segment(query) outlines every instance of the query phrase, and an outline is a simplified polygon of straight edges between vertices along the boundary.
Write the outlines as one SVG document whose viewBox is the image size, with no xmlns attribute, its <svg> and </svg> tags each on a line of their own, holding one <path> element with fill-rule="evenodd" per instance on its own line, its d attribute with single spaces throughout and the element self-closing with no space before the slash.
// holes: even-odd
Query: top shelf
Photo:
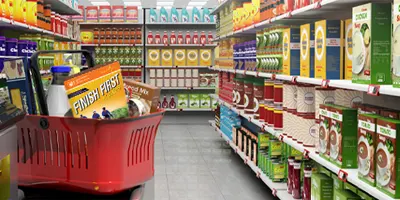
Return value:
<svg viewBox="0 0 400 200">
<path fill-rule="evenodd" d="M 210 14 L 213 15 L 217 14 L 217 13 L 227 5 L 228 5 L 233 1 L 231 0 L 226 0 L 224 1 L 217 6 Z"/>
<path fill-rule="evenodd" d="M 67 2 L 67 0 L 44 0 L 45 4 L 50 4 L 51 6 L 51 10 L 63 15 L 80 15 L 80 11 L 76 8 L 73 8 L 72 5 L 68 5 Z"/>
</svg>

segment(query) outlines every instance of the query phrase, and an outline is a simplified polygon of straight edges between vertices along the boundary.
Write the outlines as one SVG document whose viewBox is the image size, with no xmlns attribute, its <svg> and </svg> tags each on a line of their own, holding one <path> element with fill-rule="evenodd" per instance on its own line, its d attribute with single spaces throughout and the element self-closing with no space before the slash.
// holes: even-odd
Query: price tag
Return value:
<svg viewBox="0 0 400 200">
<path fill-rule="evenodd" d="M 255 75 L 256 78 L 260 77 L 259 76 L 259 72 L 257 71 Z"/>
<path fill-rule="evenodd" d="M 246 164 L 247 166 L 248 160 L 247 156 L 245 159 L 244 157 L 244 164 Z"/>
<path fill-rule="evenodd" d="M 236 70 L 237 71 L 235 68 L 233 73 L 236 74 Z"/>
<path fill-rule="evenodd" d="M 321 85 L 322 88 L 328 88 L 329 86 L 329 84 L 330 80 L 322 80 Z"/>
<path fill-rule="evenodd" d="M 248 121 L 251 122 L 252 122 L 252 118 L 253 117 L 249 116 Z"/>
<path fill-rule="evenodd" d="M 272 18 L 271 18 L 269 19 L 268 20 L 268 24 L 272 23 Z"/>
<path fill-rule="evenodd" d="M 272 74 L 271 76 L 271 80 L 276 80 L 276 74 Z"/>
<path fill-rule="evenodd" d="M 315 3 L 314 8 L 315 9 L 320 9 L 322 6 L 320 1 L 319 1 Z"/>
<path fill-rule="evenodd" d="M 138 66 L 142 69 L 145 67 L 142 65 Z"/>
<path fill-rule="evenodd" d="M 277 194 L 277 190 L 276 189 L 272 189 L 272 194 L 275 198 Z"/>
<path fill-rule="evenodd" d="M 226 143 L 228 145 L 231 143 L 227 140 Z M 222 138 L 222 135 L 221 136 Z"/>
<path fill-rule="evenodd" d="M 305 148 L 303 152 L 303 156 L 305 159 L 309 159 L 309 151 L 306 149 Z"/>
<path fill-rule="evenodd" d="M 182 109 L 177 110 L 180 112 L 181 112 L 184 110 Z"/>
<path fill-rule="evenodd" d="M 256 176 L 258 178 L 260 178 L 261 174 L 261 172 L 259 171 L 257 171 Z"/>
<path fill-rule="evenodd" d="M 374 96 L 379 96 L 380 86 L 381 85 L 369 85 L 368 88 L 367 94 Z"/>
<path fill-rule="evenodd" d="M 213 65 L 210 65 L 209 68 L 213 68 Z"/>
<path fill-rule="evenodd" d="M 247 74 L 247 70 L 244 70 L 243 73 L 245 76 Z"/>
<path fill-rule="evenodd" d="M 282 133 L 280 136 L 279 134 L 279 139 L 282 143 L 283 142 L 284 136 Z"/>
<path fill-rule="evenodd" d="M 296 84 L 297 82 L 297 76 L 293 76 L 291 80 L 291 83 Z"/>
<path fill-rule="evenodd" d="M 169 44 L 164 44 L 164 46 L 169 46 Z"/>
<path fill-rule="evenodd" d="M 348 173 L 346 172 L 341 169 L 340 169 L 338 173 L 338 177 L 341 181 L 346 182 L 347 182 L 347 179 Z"/>
<path fill-rule="evenodd" d="M 290 12 L 288 12 L 286 16 L 287 19 L 288 17 L 288 19 L 292 18 L 292 13 Z"/>
<path fill-rule="evenodd" d="M 137 45 L 135 44 L 130 45 L 134 47 Z"/>
<path fill-rule="evenodd" d="M 265 132 L 265 124 L 262 124 L 261 131 L 264 132 Z"/>
<path fill-rule="evenodd" d="M 238 149 L 238 147 L 235 148 L 235 152 L 237 155 Z"/>
</svg>

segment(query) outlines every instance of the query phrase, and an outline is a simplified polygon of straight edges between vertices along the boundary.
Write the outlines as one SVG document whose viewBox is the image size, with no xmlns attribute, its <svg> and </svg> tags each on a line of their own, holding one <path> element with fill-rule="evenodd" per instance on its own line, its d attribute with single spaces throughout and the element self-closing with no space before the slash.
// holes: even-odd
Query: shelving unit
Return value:
<svg viewBox="0 0 400 200">
<path fill-rule="evenodd" d="M 50 4 L 52 9 L 52 11 L 54 11 L 61 14 L 66 15 L 79 15 L 80 13 L 80 12 L 77 8 L 73 8 L 72 6 L 67 4 L 67 1 L 63 0 L 44 0 L 45 5 L 46 4 Z M 71 2 L 73 1 L 68 1 Z"/>
<path fill-rule="evenodd" d="M 163 87 L 160 89 L 165 90 L 215 90 L 215 87 Z"/>
<path fill-rule="evenodd" d="M 107 46 L 111 47 L 115 46 L 119 47 L 132 46 L 143 46 L 143 44 L 81 44 L 82 47 L 94 47 Z"/>
<path fill-rule="evenodd" d="M 147 47 L 215 47 L 218 45 L 216 44 L 146 44 Z"/>
<path fill-rule="evenodd" d="M 146 66 L 147 69 L 207 69 L 210 67 L 208 66 Z"/>
<path fill-rule="evenodd" d="M 210 94 L 211 97 L 219 101 L 220 104 L 226 106 L 239 115 L 260 128 L 260 129 L 265 131 L 271 134 L 280 139 L 287 144 L 301 152 L 324 167 L 338 175 L 341 174 L 345 174 L 347 182 L 351 183 L 359 188 L 364 191 L 366 191 L 372 196 L 378 199 L 386 200 L 393 199 L 377 189 L 358 179 L 358 174 L 357 169 L 342 169 L 321 157 L 320 157 L 315 148 L 305 147 L 301 144 L 298 143 L 290 138 L 284 136 L 281 131 L 277 131 L 272 128 L 267 126 L 263 123 L 258 120 L 253 119 L 250 115 L 244 114 L 244 110 L 239 110 L 235 108 L 230 104 L 218 98 L 218 96 L 214 94 Z"/>
<path fill-rule="evenodd" d="M 211 119 L 209 122 L 211 126 L 215 128 L 215 130 L 226 142 L 242 159 L 244 162 L 244 164 L 248 166 L 254 172 L 256 176 L 262 180 L 265 185 L 266 185 L 273 191 L 274 195 L 280 199 L 285 200 L 292 200 L 293 198 L 287 191 L 287 183 L 273 182 L 252 162 L 248 160 L 251 160 L 246 156 L 244 152 L 240 151 L 238 147 L 219 129 L 215 126 L 215 122 Z"/>
<path fill-rule="evenodd" d="M 146 22 L 146 26 L 178 26 L 215 26 L 216 24 L 217 23 L 213 23 L 199 22 L 198 23 L 192 22 Z"/>
<path fill-rule="evenodd" d="M 210 112 L 208 111 L 212 111 L 215 109 L 209 108 L 184 108 L 182 109 L 178 108 L 176 109 L 166 109 L 166 111 L 173 112 L 201 112 L 205 111 Z"/>
</svg>

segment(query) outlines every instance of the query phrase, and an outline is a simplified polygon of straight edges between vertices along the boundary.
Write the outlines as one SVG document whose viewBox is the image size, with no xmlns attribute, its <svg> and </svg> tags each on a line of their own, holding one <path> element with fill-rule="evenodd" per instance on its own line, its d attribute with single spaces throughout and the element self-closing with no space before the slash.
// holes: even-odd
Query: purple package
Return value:
<svg viewBox="0 0 400 200">
<path fill-rule="evenodd" d="M 0 36 L 0 56 L 5 56 L 6 54 L 6 45 L 5 41 L 7 39 L 3 36 Z"/>
<path fill-rule="evenodd" d="M 29 42 L 31 41 L 25 40 L 19 40 L 18 43 L 18 56 L 29 56 Z"/>
<path fill-rule="evenodd" d="M 6 56 L 17 56 L 18 54 L 18 40 L 14 38 L 7 38 L 6 41 Z"/>
</svg>

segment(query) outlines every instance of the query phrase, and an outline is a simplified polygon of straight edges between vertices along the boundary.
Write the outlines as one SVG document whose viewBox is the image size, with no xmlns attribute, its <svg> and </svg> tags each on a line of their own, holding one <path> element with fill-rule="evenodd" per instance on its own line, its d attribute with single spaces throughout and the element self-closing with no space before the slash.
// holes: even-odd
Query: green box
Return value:
<svg viewBox="0 0 400 200">
<path fill-rule="evenodd" d="M 362 5 L 353 8 L 353 63 L 352 69 L 353 73 L 352 79 L 353 83 L 370 84 L 392 84 L 391 63 L 391 39 L 392 34 L 391 30 L 392 26 L 391 19 L 392 14 L 391 12 L 392 8 L 390 3 L 370 3 Z"/>
<path fill-rule="evenodd" d="M 316 200 L 332 200 L 333 196 L 333 182 L 332 178 L 331 178 L 325 174 L 317 173 L 313 173 L 311 179 L 311 199 Z"/>
<path fill-rule="evenodd" d="M 200 94 L 189 94 L 189 108 L 200 108 Z"/>
<path fill-rule="evenodd" d="M 218 100 L 217 100 L 213 98 L 211 98 L 211 105 L 213 109 L 216 109 L 218 106 Z"/>
<path fill-rule="evenodd" d="M 337 200 L 361 200 L 360 196 L 359 196 L 355 193 L 349 190 L 342 190 L 338 189 L 340 190 L 335 190 L 334 194 L 334 198 L 332 199 Z"/>
<path fill-rule="evenodd" d="M 187 94 L 177 94 L 178 102 L 177 108 L 188 108 L 189 106 L 189 95 Z"/>
<path fill-rule="evenodd" d="M 328 109 L 330 117 L 331 122 L 329 132 L 329 143 L 330 161 L 337 166 L 341 168 L 357 168 L 357 129 L 358 125 L 357 116 L 357 109 L 354 109 L 336 105 L 330 105 Z"/>
<path fill-rule="evenodd" d="M 275 138 L 274 139 L 270 138 L 269 143 L 269 156 L 270 158 L 274 158 L 278 157 L 282 155 L 283 146 L 282 142 Z"/>
<path fill-rule="evenodd" d="M 201 94 L 200 97 L 200 107 L 203 108 L 211 108 L 211 99 L 209 95 L 207 94 Z"/>
</svg>

